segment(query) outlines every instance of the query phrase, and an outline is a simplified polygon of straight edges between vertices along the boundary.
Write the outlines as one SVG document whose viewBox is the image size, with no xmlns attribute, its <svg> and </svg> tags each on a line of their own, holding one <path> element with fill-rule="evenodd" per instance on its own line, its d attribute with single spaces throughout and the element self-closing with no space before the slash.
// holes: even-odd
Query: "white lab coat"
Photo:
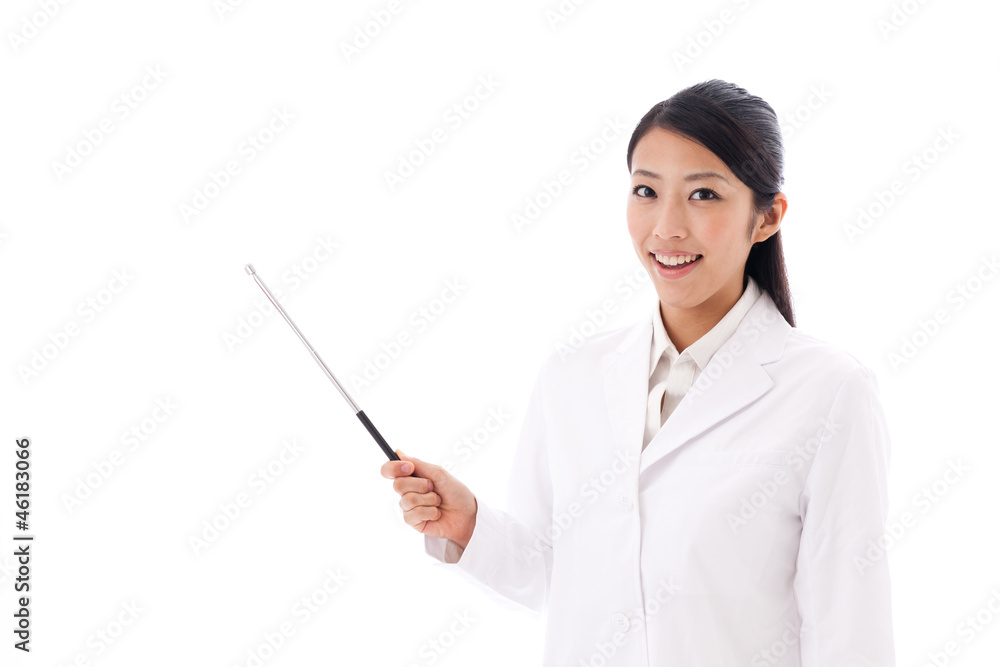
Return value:
<svg viewBox="0 0 1000 667">
<path fill-rule="evenodd" d="M 563 362 L 554 352 L 540 369 L 526 412 L 511 475 L 507 512 L 479 501 L 476 528 L 464 552 L 447 539 L 425 537 L 425 548 L 439 566 L 451 569 L 502 598 L 547 614 L 544 667 L 603 665 L 704 667 L 719 666 L 892 667 L 894 663 L 889 570 L 881 539 L 887 514 L 888 433 L 873 373 L 848 353 L 790 327 L 764 292 L 643 451 L 652 328 L 650 320 L 598 335 Z"/>
</svg>

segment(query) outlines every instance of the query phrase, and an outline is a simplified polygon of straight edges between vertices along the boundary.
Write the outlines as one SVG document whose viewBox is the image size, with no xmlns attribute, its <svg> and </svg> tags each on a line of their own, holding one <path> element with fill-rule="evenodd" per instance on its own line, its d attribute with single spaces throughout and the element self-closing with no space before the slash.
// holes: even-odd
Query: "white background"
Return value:
<svg viewBox="0 0 1000 667">
<path fill-rule="evenodd" d="M 652 105 L 693 83 L 718 76 L 770 102 L 785 128 L 787 212 L 782 230 L 799 329 L 841 346 L 876 371 L 892 435 L 890 523 L 909 511 L 916 519 L 890 546 L 898 665 L 920 665 L 954 639 L 961 651 L 948 664 L 982 665 L 1000 652 L 1000 617 L 966 640 L 958 624 L 1000 599 L 996 411 L 998 281 L 987 263 L 1000 247 L 994 199 L 997 171 L 995 3 L 951 2 L 584 2 L 556 20 L 557 2 L 403 2 L 389 15 L 386 2 L 38 2 L 11 0 L 3 8 L 0 251 L 3 451 L 0 476 L 0 664 L 249 665 L 268 635 L 289 621 L 295 631 L 263 665 L 533 665 L 541 660 L 544 617 L 512 609 L 432 563 L 379 468 L 386 459 L 279 315 L 258 316 L 263 294 L 243 268 L 248 261 L 281 297 L 290 315 L 393 447 L 433 463 L 450 462 L 482 501 L 504 507 L 509 466 L 530 389 L 541 361 L 575 332 L 608 331 L 647 316 L 657 297 L 647 280 L 637 293 L 620 289 L 626 276 L 644 277 L 625 227 L 626 149 L 632 128 Z M 32 439 L 32 656 L 13 650 L 14 439 Z M 565 168 L 574 181 L 520 230 L 512 221 Z M 197 554 L 190 542 L 242 492 L 252 502 Z M 302 450 L 259 495 L 249 479 L 294 440 Z M 294 607 L 338 571 L 346 580 L 306 620 Z M 492 409 L 510 417 L 470 455 L 458 445 L 484 427 Z M 110 630 L 130 603 L 142 610 L 109 646 L 96 638 Z M 385 176 L 413 154 L 422 164 L 392 189 Z M 447 136 L 427 157 L 414 153 L 437 127 Z M 880 214 L 851 242 L 860 207 Z M 241 169 L 221 188 L 212 178 L 233 159 Z M 412 339 L 390 359 L 382 347 L 406 332 Z M 940 308 L 948 319 L 927 336 L 920 329 Z M 277 132 L 266 131 L 277 110 L 294 117 Z M 883 210 L 879 203 L 896 179 L 904 188 Z M 447 284 L 460 284 L 458 296 L 438 311 Z M 976 293 L 960 307 L 954 289 L 967 283 Z M 363 387 L 353 381 L 376 361 L 381 367 Z M 132 428 L 146 431 L 133 449 L 121 438 Z M 608 144 L 599 139 L 608 121 L 622 128 Z M 460 125 L 449 121 L 455 104 L 470 108 Z M 435 308 L 434 322 L 418 327 L 421 308 Z M 178 406 L 159 423 L 157 400 Z M 944 482 L 951 461 L 969 470 Z M 616 310 L 603 319 L 594 315 L 608 298 Z M 894 366 L 908 340 L 917 352 Z M 266 142 L 250 159 L 249 136 Z M 915 499 L 926 487 L 935 502 Z"/>
</svg>

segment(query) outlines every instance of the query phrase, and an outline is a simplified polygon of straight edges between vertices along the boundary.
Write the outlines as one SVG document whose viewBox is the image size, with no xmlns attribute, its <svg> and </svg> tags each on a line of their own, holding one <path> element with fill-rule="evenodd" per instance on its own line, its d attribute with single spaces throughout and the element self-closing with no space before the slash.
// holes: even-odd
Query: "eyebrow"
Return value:
<svg viewBox="0 0 1000 667">
<path fill-rule="evenodd" d="M 684 177 L 683 181 L 693 181 L 708 178 L 718 178 L 729 184 L 729 181 L 725 177 L 718 173 L 713 171 L 702 171 L 689 174 Z M 654 172 L 639 168 L 635 170 L 632 175 L 634 176 L 638 175 L 656 179 L 660 179 L 662 177 Z"/>
</svg>

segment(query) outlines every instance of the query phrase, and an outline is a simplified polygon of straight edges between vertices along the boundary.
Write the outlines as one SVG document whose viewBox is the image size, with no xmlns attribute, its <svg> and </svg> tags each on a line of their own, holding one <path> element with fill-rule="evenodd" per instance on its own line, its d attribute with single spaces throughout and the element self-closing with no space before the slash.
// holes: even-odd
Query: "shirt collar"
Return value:
<svg viewBox="0 0 1000 667">
<path fill-rule="evenodd" d="M 684 350 L 683 354 L 679 355 L 675 346 L 669 338 L 660 315 L 660 303 L 657 297 L 652 315 L 653 333 L 649 371 L 650 378 L 661 357 L 666 354 L 672 362 L 680 356 L 689 356 L 697 365 L 700 370 L 704 370 L 708 363 L 721 346 L 734 334 L 743 318 L 762 293 L 756 281 L 747 275 L 747 285 L 738 301 L 712 329 Z"/>
</svg>

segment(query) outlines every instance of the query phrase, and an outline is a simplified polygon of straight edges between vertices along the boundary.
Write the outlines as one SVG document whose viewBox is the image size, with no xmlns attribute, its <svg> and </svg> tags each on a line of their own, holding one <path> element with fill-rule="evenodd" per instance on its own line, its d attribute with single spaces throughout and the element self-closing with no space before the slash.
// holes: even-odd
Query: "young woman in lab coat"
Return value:
<svg viewBox="0 0 1000 667">
<path fill-rule="evenodd" d="M 565 360 L 551 353 L 537 376 L 524 419 L 510 480 L 507 512 L 487 505 L 442 467 L 403 454 L 381 467 L 400 497 L 404 520 L 424 535 L 426 554 L 502 599 L 547 614 L 544 666 L 558 667 L 611 665 L 708 667 L 717 665 L 839 667 L 894 666 L 889 573 L 882 536 L 887 513 L 888 433 L 873 373 L 849 353 L 795 329 L 779 231 L 788 201 L 782 191 L 783 148 L 776 114 L 765 101 L 732 84 L 713 79 L 690 87 L 655 105 L 634 128 L 626 158 L 631 180 L 626 209 L 627 227 L 639 260 L 650 274 L 657 297 L 650 316 L 635 324 L 597 335 Z"/>
</svg>

